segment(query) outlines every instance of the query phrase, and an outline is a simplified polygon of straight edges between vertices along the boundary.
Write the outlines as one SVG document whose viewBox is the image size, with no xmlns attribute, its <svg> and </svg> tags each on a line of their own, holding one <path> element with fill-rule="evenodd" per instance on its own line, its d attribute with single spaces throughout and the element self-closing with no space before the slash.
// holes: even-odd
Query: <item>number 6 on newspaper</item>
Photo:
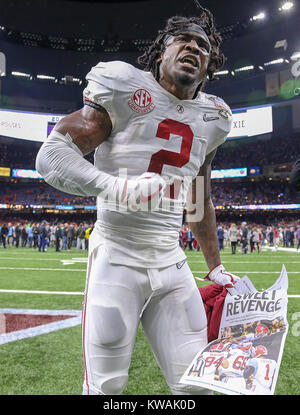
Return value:
<svg viewBox="0 0 300 415">
<path fill-rule="evenodd" d="M 262 292 L 257 291 L 247 276 L 238 281 L 236 285 L 239 294 L 235 296 L 227 295 L 224 304 L 219 331 L 218 339 L 211 342 L 203 349 L 198 352 L 181 379 L 181 383 L 202 387 L 226 394 L 269 395 L 274 394 L 286 338 L 288 330 L 287 313 L 287 301 L 288 278 L 284 264 L 280 276 L 273 286 Z"/>
</svg>

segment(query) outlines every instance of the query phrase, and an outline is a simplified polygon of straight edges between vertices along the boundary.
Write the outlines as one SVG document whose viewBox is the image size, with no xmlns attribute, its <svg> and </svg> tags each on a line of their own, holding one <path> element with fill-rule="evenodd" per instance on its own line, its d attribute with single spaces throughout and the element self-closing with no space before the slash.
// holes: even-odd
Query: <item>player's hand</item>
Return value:
<svg viewBox="0 0 300 415">
<path fill-rule="evenodd" d="M 127 180 L 124 186 L 122 201 L 122 204 L 127 206 L 130 211 L 152 211 L 157 208 L 164 194 L 166 186 L 166 182 L 159 174 L 150 172 L 146 172 L 140 176 L 135 179 L 131 179 Z"/>
<path fill-rule="evenodd" d="M 231 273 L 229 273 L 225 270 L 224 266 L 220 264 L 221 265 L 219 265 L 215 267 L 206 275 L 205 280 L 209 280 L 221 285 L 224 286 L 231 295 L 236 295 L 237 293 L 236 289 L 235 289 L 234 285 L 240 278 L 237 276 Z"/>
</svg>

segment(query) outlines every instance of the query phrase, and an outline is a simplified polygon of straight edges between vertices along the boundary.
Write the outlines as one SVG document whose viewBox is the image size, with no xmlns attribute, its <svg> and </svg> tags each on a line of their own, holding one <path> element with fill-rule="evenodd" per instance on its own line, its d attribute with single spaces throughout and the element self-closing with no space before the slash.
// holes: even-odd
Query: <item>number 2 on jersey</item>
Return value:
<svg viewBox="0 0 300 415">
<path fill-rule="evenodd" d="M 166 150 L 161 150 L 153 154 L 147 171 L 161 174 L 164 165 L 169 165 L 181 168 L 189 161 L 193 138 L 193 133 L 189 125 L 170 119 L 166 119 L 159 123 L 156 135 L 156 137 L 169 140 L 171 133 L 182 137 L 180 153 L 178 153 Z M 172 200 L 178 197 L 181 181 L 178 181 L 171 185 L 169 191 L 169 196 Z"/>
<path fill-rule="evenodd" d="M 182 137 L 182 142 L 181 146 L 180 153 L 173 152 L 166 150 L 161 150 L 157 152 L 152 155 L 148 169 L 148 171 L 156 173 L 161 174 L 164 164 L 173 166 L 181 168 L 189 161 L 190 157 L 190 153 L 192 145 L 193 139 L 193 133 L 190 127 L 186 124 L 170 119 L 164 119 L 158 126 L 156 137 L 168 140 L 170 139 L 170 134 L 174 134 L 178 135 Z"/>
</svg>

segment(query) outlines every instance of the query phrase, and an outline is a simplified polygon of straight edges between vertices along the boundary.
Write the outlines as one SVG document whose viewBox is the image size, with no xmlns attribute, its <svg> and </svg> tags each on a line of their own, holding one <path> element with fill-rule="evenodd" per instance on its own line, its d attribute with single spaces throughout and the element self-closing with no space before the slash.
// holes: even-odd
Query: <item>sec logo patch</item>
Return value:
<svg viewBox="0 0 300 415">
<path fill-rule="evenodd" d="M 134 93 L 132 97 L 128 102 L 129 107 L 134 111 L 140 113 L 148 113 L 152 111 L 155 107 L 155 106 L 152 101 L 152 98 L 150 94 L 147 90 L 143 89 L 139 89 L 134 92 Z"/>
</svg>

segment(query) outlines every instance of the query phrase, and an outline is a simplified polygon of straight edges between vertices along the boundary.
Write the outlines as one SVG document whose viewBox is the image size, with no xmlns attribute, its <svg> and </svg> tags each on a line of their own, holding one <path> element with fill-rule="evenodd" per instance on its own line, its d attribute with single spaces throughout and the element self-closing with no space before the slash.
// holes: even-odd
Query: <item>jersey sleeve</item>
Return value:
<svg viewBox="0 0 300 415">
<path fill-rule="evenodd" d="M 206 155 L 207 155 L 216 149 L 222 144 L 226 141 L 227 137 L 231 130 L 232 124 L 232 113 L 230 107 L 220 98 L 215 96 L 209 95 L 208 99 L 216 112 L 216 116 L 219 118 L 215 122 L 207 123 L 209 131 L 208 137 L 209 137 L 206 151 Z"/>
<path fill-rule="evenodd" d="M 108 113 L 111 119 L 113 130 L 117 126 L 120 115 L 120 104 L 128 92 L 128 87 L 133 76 L 133 67 L 125 62 L 115 61 L 111 62 L 100 62 L 86 75 L 87 85 L 83 92 L 83 98 L 84 104 L 89 105 L 97 109 L 97 108 L 104 107 Z"/>
</svg>

